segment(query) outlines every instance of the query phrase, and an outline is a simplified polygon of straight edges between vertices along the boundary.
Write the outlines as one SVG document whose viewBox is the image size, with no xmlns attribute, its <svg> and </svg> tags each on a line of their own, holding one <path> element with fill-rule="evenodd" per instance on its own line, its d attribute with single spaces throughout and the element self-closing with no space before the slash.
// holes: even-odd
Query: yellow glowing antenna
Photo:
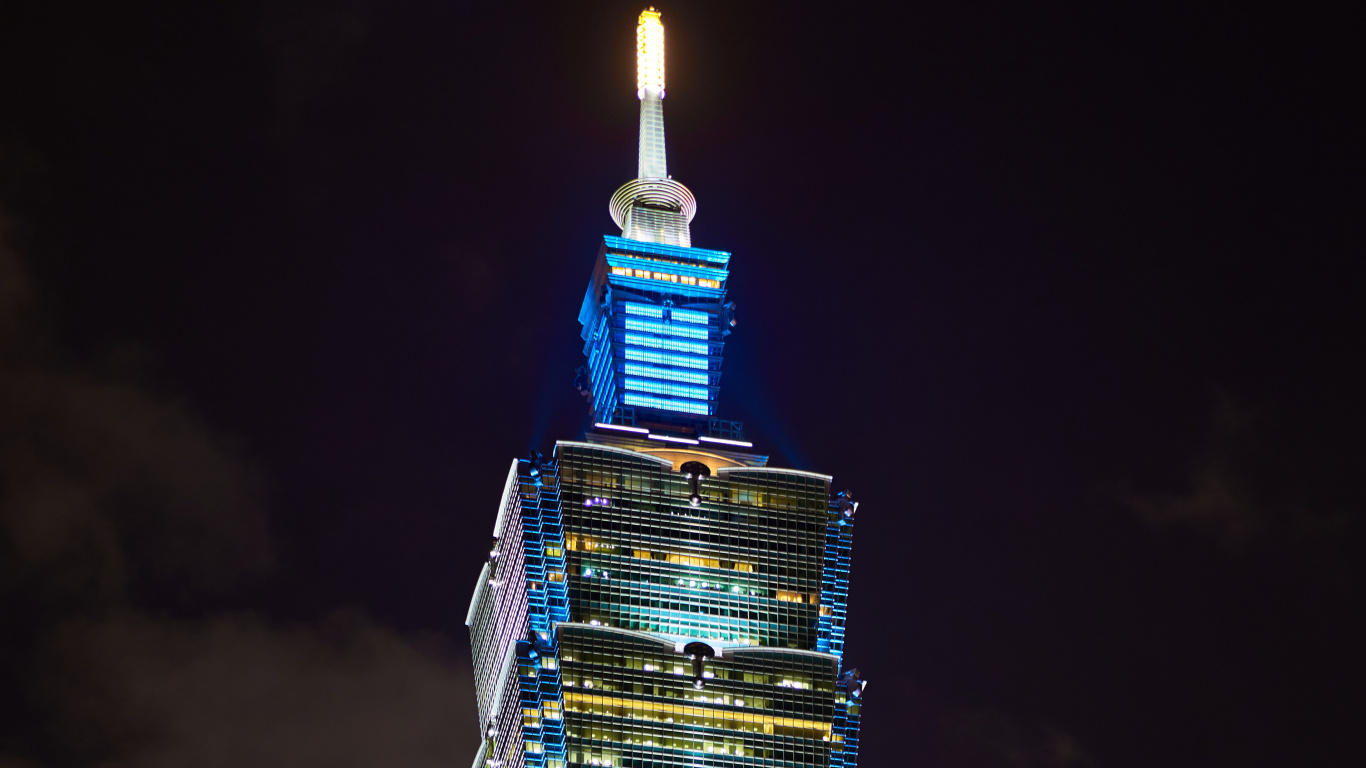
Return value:
<svg viewBox="0 0 1366 768">
<path fill-rule="evenodd" d="M 664 89 L 664 31 L 660 18 L 661 14 L 652 7 L 640 14 L 637 31 L 638 97 L 643 98 L 645 91 L 650 88 L 656 89 L 662 93 Z"/>
</svg>

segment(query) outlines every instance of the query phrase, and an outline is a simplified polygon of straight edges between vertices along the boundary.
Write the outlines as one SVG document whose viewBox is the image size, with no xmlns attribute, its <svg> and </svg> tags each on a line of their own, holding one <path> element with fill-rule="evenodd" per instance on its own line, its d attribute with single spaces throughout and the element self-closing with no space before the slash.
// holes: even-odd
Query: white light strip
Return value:
<svg viewBox="0 0 1366 768">
<path fill-rule="evenodd" d="M 649 430 L 648 429 L 597 422 L 594 426 L 601 429 L 608 429 L 625 431 L 644 434 L 648 434 Z"/>
<path fill-rule="evenodd" d="M 698 440 L 674 437 L 665 435 L 649 434 L 648 439 L 682 443 L 694 445 L 699 444 Z"/>
<path fill-rule="evenodd" d="M 699 440 L 707 442 L 744 447 L 754 447 L 751 442 L 733 440 L 716 438 L 701 436 Z"/>
</svg>

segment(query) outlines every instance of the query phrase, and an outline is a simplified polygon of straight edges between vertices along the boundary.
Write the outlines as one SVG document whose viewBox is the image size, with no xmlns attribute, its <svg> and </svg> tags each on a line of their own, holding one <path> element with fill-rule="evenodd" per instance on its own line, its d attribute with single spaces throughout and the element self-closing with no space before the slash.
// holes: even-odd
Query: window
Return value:
<svg viewBox="0 0 1366 768">
<path fill-rule="evenodd" d="M 711 316 L 707 313 L 703 312 L 681 309 L 671 309 L 671 318 L 676 322 L 681 322 L 705 325 L 709 322 Z"/>
<path fill-rule="evenodd" d="M 627 317 L 624 322 L 625 329 L 641 331 L 665 335 L 705 340 L 709 338 L 707 329 L 703 327 L 698 327 L 687 325 L 677 325 L 670 323 L 639 319 Z"/>
<path fill-rule="evenodd" d="M 710 363 L 703 357 L 695 357 L 688 355 L 662 353 L 627 347 L 624 351 L 624 359 L 629 360 L 677 366 L 701 370 L 706 370 Z"/>
<path fill-rule="evenodd" d="M 704 402 L 675 399 L 633 394 L 623 394 L 622 402 L 627 405 L 649 407 L 678 412 L 709 415 L 710 411 L 709 406 Z"/>
<path fill-rule="evenodd" d="M 661 338 L 628 332 L 625 335 L 625 343 L 629 345 L 680 352 L 684 352 L 697 355 L 709 355 L 709 347 L 706 343 L 687 341 L 669 338 Z"/>
<path fill-rule="evenodd" d="M 624 310 L 627 314 L 662 319 L 664 315 L 664 311 L 662 307 L 634 302 L 625 302 Z"/>
<path fill-rule="evenodd" d="M 706 372 L 682 371 L 628 362 L 624 366 L 625 373 L 632 376 L 638 376 L 692 384 L 705 385 L 709 384 L 709 376 Z"/>
<path fill-rule="evenodd" d="M 631 377 L 624 377 L 623 384 L 625 389 L 658 394 L 670 395 L 701 400 L 708 400 L 708 392 L 706 388 L 663 382 Z"/>
<path fill-rule="evenodd" d="M 720 281 L 716 280 L 643 269 L 635 269 L 627 267 L 611 267 L 611 274 L 619 276 L 632 277 L 672 283 L 697 286 L 714 289 L 720 289 Z"/>
</svg>

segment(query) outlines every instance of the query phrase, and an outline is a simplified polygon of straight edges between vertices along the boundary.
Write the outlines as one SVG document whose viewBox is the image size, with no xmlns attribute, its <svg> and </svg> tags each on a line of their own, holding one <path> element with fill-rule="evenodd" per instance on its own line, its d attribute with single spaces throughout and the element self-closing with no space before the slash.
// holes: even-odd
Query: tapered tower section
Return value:
<svg viewBox="0 0 1366 768">
<path fill-rule="evenodd" d="M 493 542 L 468 609 L 482 741 L 473 768 L 565 768 L 569 766 L 851 768 L 855 765 L 864 682 L 843 661 L 850 556 L 857 505 L 847 491 L 834 493 L 829 475 L 770 466 L 745 438 L 742 424 L 716 416 L 724 340 L 734 327 L 734 305 L 725 300 L 730 253 L 691 247 L 690 223 L 697 207 L 690 191 L 668 177 L 663 124 L 664 32 L 659 13 L 651 8 L 640 15 L 637 38 L 640 126 L 637 175 L 612 197 L 611 212 L 622 234 L 604 236 L 580 313 L 587 360 L 574 382 L 594 411 L 594 427 L 580 440 L 557 442 L 549 459 L 537 451 L 510 466 L 494 523 Z"/>
</svg>

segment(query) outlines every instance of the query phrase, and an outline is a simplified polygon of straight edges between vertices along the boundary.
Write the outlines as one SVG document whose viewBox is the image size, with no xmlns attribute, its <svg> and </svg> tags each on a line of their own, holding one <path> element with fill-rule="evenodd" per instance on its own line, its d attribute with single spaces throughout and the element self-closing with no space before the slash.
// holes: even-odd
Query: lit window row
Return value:
<svg viewBox="0 0 1366 768">
<path fill-rule="evenodd" d="M 625 312 L 630 315 L 634 315 L 654 318 L 659 319 L 663 319 L 663 307 L 635 302 L 625 302 Z"/>
<path fill-rule="evenodd" d="M 706 370 L 709 364 L 707 359 L 684 355 L 654 352 L 641 349 L 624 348 L 624 359 L 659 364 L 671 365 L 701 370 Z"/>
<path fill-rule="evenodd" d="M 705 325 L 709 323 L 711 316 L 705 312 L 681 309 L 673 309 L 671 312 L 671 318 L 676 322 L 681 322 Z"/>
<path fill-rule="evenodd" d="M 624 389 L 703 400 L 708 399 L 708 390 L 705 388 L 638 378 L 628 377 L 623 379 Z"/>
<path fill-rule="evenodd" d="M 623 403 L 627 405 L 655 408 L 663 410 L 704 415 L 709 415 L 708 405 L 704 402 L 691 401 L 657 397 L 626 392 L 623 396 Z"/>
<path fill-rule="evenodd" d="M 612 267 L 610 272 L 614 275 L 639 278 L 716 289 L 720 288 L 720 281 L 684 275 L 623 267 Z"/>
<path fill-rule="evenodd" d="M 694 384 L 705 385 L 709 384 L 709 374 L 690 371 L 681 371 L 631 363 L 626 363 L 624 369 L 626 374 L 631 375 Z"/>
<path fill-rule="evenodd" d="M 627 344 L 671 351 L 684 352 L 697 355 L 708 355 L 709 348 L 707 344 L 673 339 L 667 339 L 627 332 L 624 337 Z"/>
<path fill-rule="evenodd" d="M 626 314 L 663 320 L 664 316 L 664 310 L 662 306 L 629 301 L 623 303 Z M 670 311 L 671 319 L 676 322 L 705 325 L 710 322 L 711 315 L 705 312 L 675 308 Z"/>
<path fill-rule="evenodd" d="M 708 339 L 708 330 L 704 328 L 638 319 L 629 317 L 624 320 L 625 327 L 629 330 L 643 331 L 665 335 L 704 340 Z"/>
<path fill-rule="evenodd" d="M 572 551 L 597 551 L 616 554 L 637 559 L 665 561 L 670 563 L 712 568 L 727 569 L 753 573 L 755 569 L 752 563 L 725 561 L 713 558 L 622 547 L 616 543 L 571 533 L 567 536 L 566 545 Z"/>
<path fill-rule="evenodd" d="M 780 717 L 749 711 L 724 710 L 711 707 L 693 706 L 566 691 L 564 695 L 566 711 L 669 723 L 675 723 L 766 734 L 828 740 L 831 730 L 831 723 L 796 718 Z"/>
</svg>

